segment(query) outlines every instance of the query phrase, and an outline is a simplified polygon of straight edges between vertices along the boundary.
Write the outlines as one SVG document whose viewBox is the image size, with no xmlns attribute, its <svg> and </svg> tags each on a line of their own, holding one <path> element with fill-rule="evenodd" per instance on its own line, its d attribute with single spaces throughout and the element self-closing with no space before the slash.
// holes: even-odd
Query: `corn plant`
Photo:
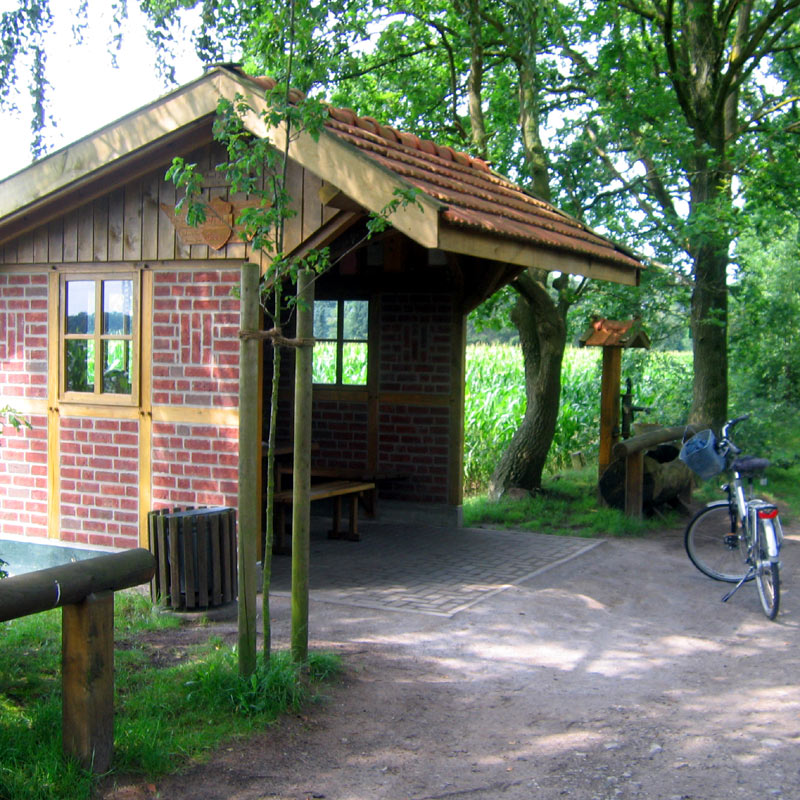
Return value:
<svg viewBox="0 0 800 800">
<path fill-rule="evenodd" d="M 466 492 L 472 493 L 484 490 L 495 467 L 521 421 L 525 410 L 524 368 L 519 346 L 474 344 L 467 348 L 464 475 Z M 549 474 L 569 466 L 572 452 L 582 451 L 589 461 L 596 456 L 599 433 L 600 395 L 602 356 L 598 349 L 567 349 L 562 366 L 562 390 L 558 421 L 546 468 Z M 680 352 L 632 351 L 623 355 L 622 376 L 631 378 L 635 405 L 652 407 L 652 413 L 638 415 L 638 420 L 667 425 L 680 424 L 686 420 L 691 396 L 692 366 L 691 354 Z"/>
</svg>

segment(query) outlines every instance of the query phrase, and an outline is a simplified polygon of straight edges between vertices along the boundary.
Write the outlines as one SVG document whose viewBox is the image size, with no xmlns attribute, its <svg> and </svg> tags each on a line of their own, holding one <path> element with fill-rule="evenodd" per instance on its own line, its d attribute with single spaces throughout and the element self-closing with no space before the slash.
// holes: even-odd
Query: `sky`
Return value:
<svg viewBox="0 0 800 800">
<path fill-rule="evenodd" d="M 77 0 L 50 0 L 55 22 L 47 40 L 47 75 L 50 82 L 48 111 L 55 123 L 46 130 L 45 140 L 50 153 L 150 102 L 171 89 L 156 71 L 154 49 L 145 35 L 145 19 L 136 2 L 128 2 L 128 19 L 123 28 L 122 47 L 116 58 L 117 68 L 113 66 L 109 49 L 111 14 L 109 0 L 89 0 L 89 26 L 80 45 L 75 44 L 72 29 L 76 16 Z M 25 93 L 29 76 L 22 75 L 21 85 L 23 92 L 15 98 L 21 112 L 14 114 L 4 109 L 0 118 L 0 179 L 21 169 L 31 163 L 30 99 Z M 202 65 L 192 50 L 187 39 L 175 64 L 177 83 L 186 83 L 202 74 Z M 17 0 L 0 0 L 0 14 L 17 6 Z"/>
</svg>

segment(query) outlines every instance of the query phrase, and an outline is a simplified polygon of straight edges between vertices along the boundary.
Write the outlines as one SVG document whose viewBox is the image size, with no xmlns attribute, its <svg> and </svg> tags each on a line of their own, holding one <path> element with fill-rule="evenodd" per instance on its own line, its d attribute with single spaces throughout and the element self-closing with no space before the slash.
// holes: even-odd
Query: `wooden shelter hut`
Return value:
<svg viewBox="0 0 800 800">
<path fill-rule="evenodd" d="M 225 158 L 211 133 L 219 98 L 242 96 L 254 111 L 243 120 L 249 132 L 283 147 L 284 131 L 264 126 L 266 79 L 252 79 L 234 67 L 216 66 L 196 80 L 0 181 L 0 400 L 27 416 L 31 428 L 3 427 L 0 467 L 0 536 L 126 548 L 147 543 L 147 512 L 164 506 L 236 505 L 239 302 L 232 295 L 243 259 L 260 259 L 236 229 L 236 214 L 251 198 L 234 194 L 214 166 Z M 339 260 L 316 286 L 326 348 L 341 359 L 349 348 L 360 347 L 367 369 L 353 380 L 337 366 L 314 387 L 314 466 L 376 478 L 382 515 L 396 508 L 457 524 L 462 501 L 463 405 L 466 313 L 529 266 L 636 285 L 641 265 L 632 255 L 492 171 L 484 162 L 340 108 L 331 108 L 318 140 L 303 132 L 289 143 L 289 188 L 297 214 L 287 223 L 288 253 L 326 245 Z M 190 228 L 174 215 L 175 187 L 163 176 L 173 157 L 181 155 L 201 166 L 206 198 L 214 211 L 205 227 Z M 364 243 L 365 219 L 413 186 L 416 200 L 391 216 L 392 230 Z M 288 439 L 291 384 L 281 411 Z"/>
</svg>

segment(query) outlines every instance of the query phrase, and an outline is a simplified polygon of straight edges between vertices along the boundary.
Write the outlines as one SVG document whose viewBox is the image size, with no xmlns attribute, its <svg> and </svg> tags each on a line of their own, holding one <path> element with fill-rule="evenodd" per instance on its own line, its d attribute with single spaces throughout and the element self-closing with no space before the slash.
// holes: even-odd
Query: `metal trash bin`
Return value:
<svg viewBox="0 0 800 800">
<path fill-rule="evenodd" d="M 148 513 L 150 549 L 156 560 L 156 569 L 151 585 L 151 596 L 154 602 L 160 602 L 174 609 L 191 609 L 221 606 L 236 600 L 237 593 L 236 511 L 232 508 L 219 506 L 181 509 L 160 509 Z"/>
</svg>

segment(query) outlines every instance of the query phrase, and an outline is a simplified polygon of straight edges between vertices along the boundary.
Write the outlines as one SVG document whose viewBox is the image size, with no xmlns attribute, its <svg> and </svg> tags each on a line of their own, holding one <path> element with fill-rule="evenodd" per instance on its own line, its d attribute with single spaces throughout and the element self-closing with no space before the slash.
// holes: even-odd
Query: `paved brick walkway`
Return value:
<svg viewBox="0 0 800 800">
<path fill-rule="evenodd" d="M 361 542 L 328 540 L 321 531 L 312 530 L 310 583 L 312 600 L 388 610 L 409 611 L 448 617 L 508 587 L 592 549 L 603 541 L 520 532 L 447 528 L 409 524 L 390 524 L 361 522 Z M 290 586 L 290 557 L 276 556 L 273 563 L 273 593 L 288 594 Z"/>
</svg>

